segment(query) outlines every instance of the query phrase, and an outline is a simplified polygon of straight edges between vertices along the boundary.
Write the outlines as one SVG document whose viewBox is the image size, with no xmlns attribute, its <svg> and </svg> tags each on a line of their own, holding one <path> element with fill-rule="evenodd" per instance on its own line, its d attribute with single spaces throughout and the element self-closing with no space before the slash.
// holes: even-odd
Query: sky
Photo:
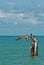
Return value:
<svg viewBox="0 0 44 65">
<path fill-rule="evenodd" d="M 31 33 L 35 35 L 44 35 L 44 0 L 0 0 L 0 35 L 20 35 L 31 34 Z"/>
</svg>

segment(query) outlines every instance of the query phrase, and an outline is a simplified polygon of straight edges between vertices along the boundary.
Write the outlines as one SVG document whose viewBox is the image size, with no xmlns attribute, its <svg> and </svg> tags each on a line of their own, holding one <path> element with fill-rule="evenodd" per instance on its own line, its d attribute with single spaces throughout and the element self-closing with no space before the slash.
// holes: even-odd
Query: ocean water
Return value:
<svg viewBox="0 0 44 65">
<path fill-rule="evenodd" d="M 30 45 L 31 43 L 30 38 L 28 41 L 24 40 L 16 40 L 17 36 L 0 36 L 0 65 L 44 65 L 44 36 L 37 36 L 38 40 L 39 40 L 38 45 L 38 56 L 32 57 L 30 55 Z"/>
</svg>

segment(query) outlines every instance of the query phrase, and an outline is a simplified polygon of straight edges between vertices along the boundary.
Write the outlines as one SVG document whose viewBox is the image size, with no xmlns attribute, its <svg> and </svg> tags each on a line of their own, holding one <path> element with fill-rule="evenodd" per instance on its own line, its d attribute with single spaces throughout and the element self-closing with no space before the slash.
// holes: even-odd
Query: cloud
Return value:
<svg viewBox="0 0 44 65">
<path fill-rule="evenodd" d="M 24 13 L 17 13 L 11 12 L 13 13 L 9 12 L 6 12 L 0 11 L 0 19 L 4 20 L 6 23 L 11 23 L 16 24 L 20 23 L 23 24 L 21 23 L 30 24 L 36 25 L 34 24 L 40 24 L 42 22 L 38 21 L 38 18 L 33 16 L 36 14 L 32 13 L 28 14 Z"/>
<path fill-rule="evenodd" d="M 15 12 L 17 11 L 13 9 L 8 12 L 12 12 L 10 13 Z"/>
<path fill-rule="evenodd" d="M 5 22 L 17 24 L 18 22 L 19 24 L 22 19 L 22 17 L 25 15 L 23 13 L 19 13 L 19 14 L 7 12 L 0 11 L 0 19 L 4 20 Z"/>
<path fill-rule="evenodd" d="M 44 16 L 44 13 L 39 13 L 39 16 Z"/>
<path fill-rule="evenodd" d="M 42 5 L 39 4 L 36 6 L 40 7 Z"/>
<path fill-rule="evenodd" d="M 0 18 L 6 17 L 5 16 L 5 12 L 1 11 L 0 12 Z"/>
<path fill-rule="evenodd" d="M 16 3 L 14 2 L 8 2 L 9 9 L 10 8 L 11 8 L 15 7 Z"/>
<path fill-rule="evenodd" d="M 34 24 L 38 24 L 38 22 L 37 18 L 36 18 L 32 16 L 29 18 L 29 23 Z"/>
</svg>

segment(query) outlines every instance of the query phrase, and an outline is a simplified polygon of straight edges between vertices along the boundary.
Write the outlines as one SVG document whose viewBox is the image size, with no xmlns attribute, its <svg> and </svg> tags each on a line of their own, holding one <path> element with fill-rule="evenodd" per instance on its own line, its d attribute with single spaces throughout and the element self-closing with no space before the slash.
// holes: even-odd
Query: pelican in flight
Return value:
<svg viewBox="0 0 44 65">
<path fill-rule="evenodd" d="M 28 34 L 24 35 L 26 36 L 19 36 L 16 40 L 24 39 L 28 40 Z"/>
</svg>

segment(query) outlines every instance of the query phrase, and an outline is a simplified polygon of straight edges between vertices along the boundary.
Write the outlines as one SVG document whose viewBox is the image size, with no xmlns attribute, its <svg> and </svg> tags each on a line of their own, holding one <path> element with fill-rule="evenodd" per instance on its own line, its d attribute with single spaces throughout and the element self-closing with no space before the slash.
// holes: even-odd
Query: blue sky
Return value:
<svg viewBox="0 0 44 65">
<path fill-rule="evenodd" d="M 31 33 L 35 35 L 44 35 L 44 0 L 0 0 L 0 35 L 19 35 L 30 34 Z"/>
</svg>

